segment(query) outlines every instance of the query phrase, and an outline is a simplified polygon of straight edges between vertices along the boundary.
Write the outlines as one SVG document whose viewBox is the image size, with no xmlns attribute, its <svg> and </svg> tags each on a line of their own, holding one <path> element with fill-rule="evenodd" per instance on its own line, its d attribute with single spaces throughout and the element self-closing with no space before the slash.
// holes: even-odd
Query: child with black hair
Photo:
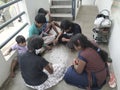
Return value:
<svg viewBox="0 0 120 90">
<path fill-rule="evenodd" d="M 44 9 L 45 8 L 41 8 L 38 10 L 38 14 L 42 14 L 46 16 L 48 15 L 48 19 L 49 17 L 48 22 L 51 22 L 51 17 L 50 12 Z"/>
<path fill-rule="evenodd" d="M 27 51 L 26 41 L 24 37 L 25 36 L 19 35 L 16 37 L 16 41 L 17 43 L 11 47 L 5 55 L 8 55 L 11 51 L 16 50 L 17 50 L 18 55 L 16 55 L 18 56 L 14 58 L 11 64 L 11 70 L 10 77 L 14 77 L 15 75 L 15 69 L 18 63 L 18 60 L 21 55 Z"/>
<path fill-rule="evenodd" d="M 59 33 L 56 27 L 60 28 L 59 24 L 57 22 L 53 21 L 52 20 L 50 12 L 44 9 L 45 8 L 41 8 L 38 10 L 38 14 L 42 14 L 46 16 L 48 15 L 49 20 L 47 22 L 49 23 L 50 27 L 50 29 L 49 28 L 48 33 L 51 28 L 53 28 L 53 29 L 57 34 L 58 36 Z"/>
<path fill-rule="evenodd" d="M 55 43 L 56 44 L 58 42 L 65 44 L 70 41 L 70 38 L 76 34 L 81 33 L 82 33 L 80 25 L 76 23 L 74 23 L 68 20 L 63 20 L 61 23 L 60 27 L 62 31 L 61 31 L 55 40 L 54 44 Z"/>
<path fill-rule="evenodd" d="M 66 82 L 66 83 L 76 86 L 80 88 L 83 88 L 87 90 L 99 90 L 106 82 L 108 75 L 108 67 L 106 67 L 106 63 L 101 56 L 99 52 L 101 52 L 100 48 L 99 48 L 90 41 L 85 35 L 81 34 L 77 34 L 71 38 L 67 45 L 68 45 L 69 48 L 74 48 L 77 52 L 78 50 L 78 55 L 75 60 L 74 60 L 72 65 L 68 68 L 66 73 L 64 77 L 64 79 Z"/>
<path fill-rule="evenodd" d="M 48 61 L 44 58 L 43 57 L 36 54 L 36 50 L 40 49 L 43 45 L 44 44 L 44 40 L 41 37 L 37 36 L 33 36 L 29 38 L 28 41 L 27 48 L 28 46 L 28 51 L 21 56 L 19 62 L 20 67 L 21 71 L 22 78 L 24 79 L 25 83 L 25 85 L 36 90 L 45 90 L 55 85 L 60 82 L 63 78 L 65 72 L 65 68 L 64 65 L 60 64 L 53 64 Z"/>
<path fill-rule="evenodd" d="M 30 37 L 34 35 L 41 35 L 43 31 L 44 33 L 47 27 L 47 24 L 46 19 L 44 15 L 37 14 L 35 17 L 35 21 L 31 26 L 29 29 L 29 37 Z"/>
<path fill-rule="evenodd" d="M 44 45 L 47 49 L 51 49 L 51 47 L 47 45 L 54 43 L 53 42 L 55 38 L 55 35 L 48 32 L 47 32 L 49 28 L 50 30 L 50 27 L 46 20 L 45 16 L 41 14 L 37 14 L 35 17 L 35 23 L 33 23 L 29 30 L 29 37 L 33 36 L 34 35 L 38 35 L 43 38 L 45 45 Z M 44 51 L 44 47 L 42 50 Z"/>
</svg>

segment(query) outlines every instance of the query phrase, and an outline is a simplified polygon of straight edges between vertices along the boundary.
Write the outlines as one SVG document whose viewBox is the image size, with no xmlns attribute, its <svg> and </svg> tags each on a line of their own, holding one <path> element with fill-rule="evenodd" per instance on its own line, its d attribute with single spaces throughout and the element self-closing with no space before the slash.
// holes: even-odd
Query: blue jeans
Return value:
<svg viewBox="0 0 120 90">
<path fill-rule="evenodd" d="M 80 88 L 86 88 L 88 85 L 88 77 L 86 72 L 80 73 L 82 74 L 77 73 L 74 69 L 75 68 L 71 66 L 71 68 L 70 66 L 65 74 L 64 79 L 66 83 L 76 86 Z"/>
</svg>

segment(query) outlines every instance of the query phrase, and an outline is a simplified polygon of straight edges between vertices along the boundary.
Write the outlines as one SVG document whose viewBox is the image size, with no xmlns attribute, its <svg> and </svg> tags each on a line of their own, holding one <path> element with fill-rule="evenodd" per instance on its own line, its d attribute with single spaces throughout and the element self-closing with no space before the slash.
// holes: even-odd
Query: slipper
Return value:
<svg viewBox="0 0 120 90">
<path fill-rule="evenodd" d="M 114 88 L 115 88 L 117 84 L 116 83 L 115 75 L 112 73 L 110 73 L 110 78 L 108 83 L 109 85 L 109 87 Z"/>
</svg>

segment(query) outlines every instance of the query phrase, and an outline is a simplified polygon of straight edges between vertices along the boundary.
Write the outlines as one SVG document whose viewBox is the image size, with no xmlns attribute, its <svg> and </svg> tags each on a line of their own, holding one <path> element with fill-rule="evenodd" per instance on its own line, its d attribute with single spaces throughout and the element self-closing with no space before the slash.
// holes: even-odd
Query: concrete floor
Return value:
<svg viewBox="0 0 120 90">
<path fill-rule="evenodd" d="M 93 6 L 82 6 L 75 21 L 76 22 L 80 24 L 82 29 L 83 34 L 87 35 L 88 37 L 88 38 L 92 39 L 92 30 L 94 26 L 94 24 L 93 23 L 98 12 L 97 8 Z M 49 62 L 56 63 L 63 63 L 67 65 L 68 67 L 71 64 L 73 59 L 77 56 L 77 52 L 71 52 L 67 47 L 62 45 L 57 45 L 59 46 L 54 46 L 52 50 L 48 51 L 44 54 L 44 58 L 46 58 Z M 25 86 L 23 79 L 22 80 L 21 75 L 19 69 L 16 73 L 16 77 L 12 79 L 9 79 L 1 89 L 0 87 L 0 90 L 33 90 Z M 60 83 L 53 87 L 47 90 L 84 90 L 67 84 L 63 81 L 60 82 Z M 117 90 L 117 88 L 115 88 L 113 89 L 109 88 L 108 84 L 107 84 L 100 90 Z M 104 45 L 102 44 L 99 46 L 109 52 L 107 46 L 108 45 Z"/>
</svg>

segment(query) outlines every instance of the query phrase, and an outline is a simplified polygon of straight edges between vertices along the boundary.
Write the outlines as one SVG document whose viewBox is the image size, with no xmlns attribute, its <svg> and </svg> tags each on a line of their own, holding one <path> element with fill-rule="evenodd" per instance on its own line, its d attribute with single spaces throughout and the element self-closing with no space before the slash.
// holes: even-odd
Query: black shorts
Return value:
<svg viewBox="0 0 120 90">
<path fill-rule="evenodd" d="M 62 38 L 70 39 L 70 37 L 66 34 L 62 34 L 59 38 L 59 40 L 58 38 L 59 43 L 66 44 L 68 42 L 64 42 L 63 43 Z"/>
</svg>

